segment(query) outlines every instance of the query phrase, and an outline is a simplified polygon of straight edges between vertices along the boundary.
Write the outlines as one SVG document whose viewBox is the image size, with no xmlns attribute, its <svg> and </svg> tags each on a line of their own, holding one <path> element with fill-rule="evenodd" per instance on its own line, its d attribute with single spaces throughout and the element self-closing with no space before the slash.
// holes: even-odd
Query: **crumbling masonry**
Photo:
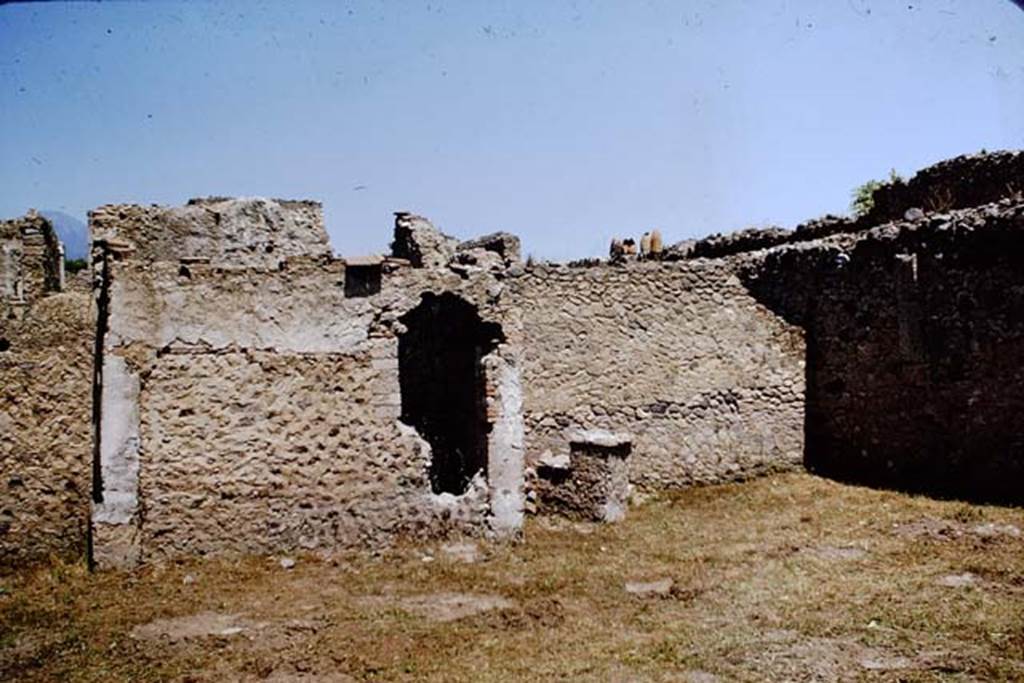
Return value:
<svg viewBox="0 0 1024 683">
<path fill-rule="evenodd" d="M 0 323 L 0 484 L 0 560 L 6 563 L 53 554 L 75 555 L 90 541 L 92 559 L 99 567 L 126 567 L 175 557 L 382 546 L 399 537 L 427 538 L 454 533 L 516 538 L 529 511 L 609 521 L 620 520 L 633 493 L 728 481 L 805 466 L 828 476 L 943 495 L 1021 503 L 1024 477 L 1024 211 L 1024 154 L 1001 153 L 953 159 L 876 193 L 875 210 L 860 219 L 825 218 L 790 231 L 756 230 L 666 248 L 661 260 L 575 265 L 523 264 L 517 238 L 501 232 L 460 244 L 416 215 L 398 213 L 390 256 L 350 259 L 333 257 L 316 202 L 206 198 L 181 207 L 105 206 L 92 212 L 92 294 L 62 283 L 60 246 L 46 220 L 33 216 L 1 224 L 5 318 Z"/>
</svg>

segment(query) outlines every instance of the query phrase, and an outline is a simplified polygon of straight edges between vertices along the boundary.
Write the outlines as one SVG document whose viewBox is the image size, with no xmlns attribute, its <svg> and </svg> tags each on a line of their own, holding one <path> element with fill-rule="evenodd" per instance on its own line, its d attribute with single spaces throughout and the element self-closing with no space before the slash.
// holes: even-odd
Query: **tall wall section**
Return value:
<svg viewBox="0 0 1024 683">
<path fill-rule="evenodd" d="M 1000 202 L 960 211 L 923 213 L 917 220 L 888 224 L 859 234 L 838 236 L 803 245 L 781 247 L 764 252 L 746 280 L 755 295 L 786 318 L 805 327 L 807 339 L 806 465 L 815 472 L 851 481 L 946 496 L 1015 503 L 1024 502 L 1024 430 L 1020 419 L 1024 411 L 1024 198 L 1018 195 Z"/>
<path fill-rule="evenodd" d="M 482 271 L 461 275 L 449 270 L 413 269 L 396 262 L 377 287 L 354 287 L 347 271 L 355 266 L 329 257 L 318 206 L 262 200 L 223 200 L 175 209 L 160 207 L 107 207 L 92 215 L 94 239 L 101 253 L 103 354 L 97 489 L 93 515 L 93 556 L 99 566 L 126 566 L 183 555 L 264 553 L 385 544 L 397 535 L 421 536 L 459 529 L 476 532 L 493 522 L 502 497 L 475 481 L 463 495 L 434 494 L 429 478 L 431 452 L 426 440 L 398 420 L 402 407 L 398 366 L 398 337 L 405 330 L 399 319 L 421 302 L 424 294 L 449 292 L 476 306 L 482 319 L 505 323 L 493 297 L 494 276 Z M 261 244 L 255 251 L 215 240 L 208 251 L 204 240 L 145 244 L 146 236 L 162 227 L 201 219 L 214 228 L 225 225 L 206 218 L 208 212 L 248 217 L 240 227 L 244 244 Z M 502 357 L 492 357 L 487 396 L 494 403 L 515 399 L 501 393 Z M 498 404 L 487 409 L 493 433 L 504 429 L 503 411 Z M 494 444 L 491 465 L 510 454 Z M 498 351 L 515 364 L 513 351 L 503 345 Z M 522 495 L 513 479 L 509 495 Z M 500 480 L 504 472 L 493 470 L 490 479 Z"/>
<path fill-rule="evenodd" d="M 732 480 L 800 466 L 803 449 L 804 347 L 802 329 L 784 321 L 750 295 L 736 274 L 738 260 L 698 260 L 669 263 L 633 263 L 625 267 L 605 265 L 581 268 L 559 266 L 534 268 L 515 281 L 514 297 L 523 318 L 525 410 L 528 456 L 535 463 L 546 451 L 554 455 L 569 453 L 569 435 L 581 429 L 601 429 L 631 435 L 633 446 L 629 462 L 630 481 L 638 488 L 653 489 Z"/>
<path fill-rule="evenodd" d="M 0 567 L 56 556 L 70 558 L 83 555 L 86 544 L 90 487 L 92 366 L 93 354 L 93 310 L 89 293 L 60 291 L 61 249 L 50 223 L 32 213 L 24 218 L 0 222 L 0 241 L 3 247 L 3 295 L 0 299 L 0 433 Z"/>
</svg>

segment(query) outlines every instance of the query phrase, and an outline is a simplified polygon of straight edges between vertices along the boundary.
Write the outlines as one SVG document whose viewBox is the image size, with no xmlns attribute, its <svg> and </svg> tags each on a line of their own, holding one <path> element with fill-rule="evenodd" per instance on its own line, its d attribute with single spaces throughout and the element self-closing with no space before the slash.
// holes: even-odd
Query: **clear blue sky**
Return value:
<svg viewBox="0 0 1024 683">
<path fill-rule="evenodd" d="M 394 209 L 423 213 L 448 232 L 465 237 L 502 228 L 522 235 L 526 251 L 553 260 L 603 254 L 611 234 L 629 235 L 659 226 L 668 241 L 753 225 L 794 225 L 824 212 L 845 212 L 853 186 L 894 169 L 904 174 L 946 157 L 981 149 L 1024 148 L 1024 10 L 1009 0 L 696 0 L 689 2 L 419 2 L 32 3 L 0 5 L 0 216 L 14 216 L 33 206 L 83 216 L 88 209 L 107 202 L 180 203 L 192 196 L 231 195 L 321 199 L 334 248 L 344 255 L 386 250 Z"/>
</svg>

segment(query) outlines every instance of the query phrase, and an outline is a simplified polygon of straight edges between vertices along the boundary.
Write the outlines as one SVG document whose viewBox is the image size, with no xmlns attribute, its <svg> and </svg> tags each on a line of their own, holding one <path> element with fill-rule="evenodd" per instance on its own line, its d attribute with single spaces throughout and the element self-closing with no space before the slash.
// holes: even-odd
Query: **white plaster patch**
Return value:
<svg viewBox="0 0 1024 683">
<path fill-rule="evenodd" d="M 100 469 L 102 485 L 102 500 L 94 506 L 93 516 L 94 522 L 109 524 L 128 524 L 138 508 L 139 444 L 139 398 L 140 384 L 138 376 L 130 370 L 122 357 L 108 353 L 104 359 L 103 366 L 100 429 Z"/>
</svg>

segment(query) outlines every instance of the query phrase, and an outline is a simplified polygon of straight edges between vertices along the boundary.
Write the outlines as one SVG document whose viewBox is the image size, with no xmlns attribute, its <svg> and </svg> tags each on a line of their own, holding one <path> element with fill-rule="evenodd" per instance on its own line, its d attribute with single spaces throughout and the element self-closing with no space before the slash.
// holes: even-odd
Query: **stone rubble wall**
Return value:
<svg viewBox="0 0 1024 683">
<path fill-rule="evenodd" d="M 235 267 L 276 266 L 284 259 L 294 256 L 330 256 L 331 248 L 323 223 L 321 206 L 318 202 L 259 198 L 237 199 L 215 197 L 190 200 L 187 205 L 180 207 L 125 205 L 106 205 L 89 212 L 90 231 L 95 241 L 112 241 L 130 244 L 135 251 L 135 258 L 145 261 L 188 259 L 227 263 Z"/>
<path fill-rule="evenodd" d="M 61 291 L 63 284 L 63 249 L 50 221 L 31 210 L 27 215 L 15 219 L 0 221 L 0 313 L 4 318 L 17 317 L 25 307 L 50 294 Z"/>
<path fill-rule="evenodd" d="M 831 215 L 805 222 L 790 231 L 780 228 L 752 228 L 724 234 L 714 234 L 699 240 L 684 242 L 669 248 L 667 257 L 673 259 L 696 258 L 713 258 L 813 240 L 843 233 L 857 233 L 885 223 L 903 221 L 908 211 L 915 209 L 925 212 L 936 213 L 979 206 L 1006 197 L 1024 194 L 1024 152 L 998 151 L 958 156 L 922 169 L 909 179 L 885 183 L 873 192 L 873 206 L 866 214 L 857 218 Z"/>
<path fill-rule="evenodd" d="M 520 264 L 518 240 L 503 232 L 459 244 L 414 214 L 399 214 L 393 257 L 350 260 L 378 285 L 346 288 L 346 262 L 332 256 L 317 203 L 266 199 L 202 199 L 181 207 L 104 206 L 93 212 L 95 292 L 60 290 L 59 243 L 37 216 L 1 222 L 3 313 L 0 331 L 0 564 L 81 553 L 91 529 L 94 561 L 103 568 L 184 556 L 381 546 L 400 536 L 495 533 L 514 537 L 522 527 L 524 474 L 543 462 L 569 461 L 571 433 L 600 430 L 629 438 L 626 466 L 632 487 L 653 490 L 735 480 L 805 465 L 828 476 L 931 493 L 1020 503 L 1024 456 L 1019 417 L 1024 410 L 1024 200 L 1020 196 L 1021 153 L 952 159 L 880 192 L 868 218 L 816 220 L 785 236 L 770 228 L 688 246 L 683 260 L 576 267 Z M 462 496 L 431 492 L 429 443 L 401 421 L 398 343 L 404 317 L 427 294 L 453 293 L 473 305 L 483 322 L 500 324 L 504 341 L 483 360 L 489 455 L 487 469 Z"/>
<path fill-rule="evenodd" d="M 513 298 L 522 310 L 524 338 L 524 379 L 527 451 L 532 465 L 545 453 L 569 453 L 568 433 L 581 429 L 599 429 L 632 434 L 633 448 L 629 460 L 630 481 L 642 489 L 670 488 L 740 479 L 767 472 L 794 469 L 800 465 L 803 447 L 803 331 L 782 320 L 749 294 L 729 262 L 697 260 L 692 262 L 633 264 L 629 267 L 601 266 L 592 268 L 536 267 L 514 281 Z"/>
<path fill-rule="evenodd" d="M 1024 199 L 1009 199 L 973 209 L 925 214 L 917 220 L 886 225 L 855 235 L 842 235 L 812 243 L 782 247 L 766 252 L 745 279 L 752 292 L 781 315 L 807 329 L 807 371 L 806 464 L 814 471 L 845 480 L 940 495 L 1020 504 L 1024 499 L 1020 485 L 1024 474 L 1024 432 L 1020 428 L 1024 401 Z"/>
<path fill-rule="evenodd" d="M 385 275 L 380 293 L 352 298 L 345 297 L 345 262 L 312 255 L 290 257 L 273 267 L 251 265 L 247 252 L 240 255 L 243 268 L 226 256 L 211 264 L 125 248 L 120 255 L 109 251 L 105 285 L 109 298 L 104 359 L 119 359 L 139 389 L 132 393 L 107 384 L 102 408 L 124 416 L 132 411 L 123 401 L 134 402 L 138 425 L 127 429 L 115 424 L 101 439 L 102 468 L 114 496 L 96 504 L 93 516 L 95 559 L 100 566 L 122 566 L 194 554 L 230 554 L 382 546 L 398 536 L 433 536 L 454 531 L 481 533 L 504 524 L 517 532 L 523 508 L 507 496 L 500 501 L 502 516 L 492 516 L 487 491 L 477 486 L 462 496 L 432 494 L 428 478 L 429 445 L 397 420 L 401 406 L 398 371 L 399 318 L 419 303 L 422 292 L 453 292 L 475 305 L 483 319 L 505 324 L 508 337 L 517 337 L 500 304 L 497 277 L 481 268 L 473 272 L 402 267 Z M 510 465 L 491 472 L 492 478 L 515 482 L 505 470 L 521 470 L 521 437 L 500 406 L 517 400 L 504 370 L 517 362 L 515 349 L 508 349 L 491 361 L 497 376 L 487 384 L 495 430 L 511 434 L 506 443 L 492 445 L 492 456 Z M 121 499 L 122 488 L 133 494 Z"/>
<path fill-rule="evenodd" d="M 0 565 L 7 566 L 56 556 L 68 559 L 84 555 L 91 483 L 92 430 L 91 418 L 94 341 L 94 315 L 91 294 L 80 292 L 61 293 L 62 249 L 48 220 L 32 213 L 22 218 L 0 222 L 0 244 L 3 248 L 0 300 Z"/>
</svg>

